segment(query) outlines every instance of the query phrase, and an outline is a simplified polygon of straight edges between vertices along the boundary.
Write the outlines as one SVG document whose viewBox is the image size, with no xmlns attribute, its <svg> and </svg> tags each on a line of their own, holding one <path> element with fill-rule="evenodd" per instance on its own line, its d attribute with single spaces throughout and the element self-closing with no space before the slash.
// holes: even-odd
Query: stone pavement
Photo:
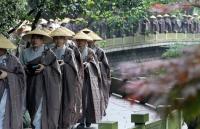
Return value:
<svg viewBox="0 0 200 129">
<path fill-rule="evenodd" d="M 115 96 L 111 96 L 110 98 L 108 107 L 106 111 L 107 114 L 106 115 L 103 119 L 102 121 L 118 121 L 118 128 L 121 129 L 127 129 L 131 127 L 134 127 L 134 125 L 135 124 L 131 123 L 131 114 L 140 114 L 149 113 L 149 122 L 151 122 L 160 119 L 160 118 L 157 113 L 153 110 L 145 106 L 138 104 L 132 104 L 129 102 L 120 98 Z M 90 128 L 85 128 L 88 129 L 98 129 L 98 128 L 97 124 L 92 124 Z"/>
</svg>

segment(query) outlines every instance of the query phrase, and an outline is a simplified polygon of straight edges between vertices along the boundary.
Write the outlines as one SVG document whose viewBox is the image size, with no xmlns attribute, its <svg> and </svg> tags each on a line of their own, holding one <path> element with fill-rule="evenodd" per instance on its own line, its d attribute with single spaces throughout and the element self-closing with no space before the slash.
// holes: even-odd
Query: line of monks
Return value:
<svg viewBox="0 0 200 129">
<path fill-rule="evenodd" d="M 141 34 L 154 33 L 200 33 L 200 19 L 199 15 L 195 13 L 196 14 L 190 15 L 182 15 L 181 18 L 175 15 L 171 15 L 171 16 L 167 14 L 163 15 L 164 16 L 160 15 L 154 16 L 155 15 L 150 16 L 149 19 L 145 17 L 142 18 L 139 24 L 139 31 Z"/>
<path fill-rule="evenodd" d="M 96 41 L 103 40 L 96 33 L 88 29 L 84 29 L 75 34 L 67 28 L 60 27 L 49 33 L 46 32 L 42 29 L 37 28 L 25 34 L 22 39 L 31 45 L 21 51 L 19 58 L 9 53 L 8 50 L 17 48 L 6 38 L 2 35 L 0 35 L 0 129 L 23 129 L 23 115 L 26 110 L 30 115 L 32 129 L 72 129 L 75 124 L 80 123 L 77 127 L 79 129 L 92 126 L 90 124 L 100 122 L 105 113 L 108 103 L 111 79 L 110 70 L 107 58 L 104 51 L 96 45 Z M 53 45 L 48 45 L 49 43 L 53 43 Z"/>
</svg>

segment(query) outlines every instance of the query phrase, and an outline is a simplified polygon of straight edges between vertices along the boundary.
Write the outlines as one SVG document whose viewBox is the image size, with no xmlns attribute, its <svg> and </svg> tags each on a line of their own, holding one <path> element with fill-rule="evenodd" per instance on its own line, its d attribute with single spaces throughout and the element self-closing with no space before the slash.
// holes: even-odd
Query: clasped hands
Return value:
<svg viewBox="0 0 200 129">
<path fill-rule="evenodd" d="M 58 62 L 61 67 L 62 64 L 63 66 L 65 62 L 62 60 L 58 60 Z"/>
<path fill-rule="evenodd" d="M 0 80 L 2 80 L 6 78 L 8 74 L 6 71 L 2 70 L 0 70 Z"/>
<path fill-rule="evenodd" d="M 45 66 L 42 64 L 38 64 L 38 67 L 35 71 L 36 74 L 40 73 L 43 69 L 44 71 Z"/>
</svg>

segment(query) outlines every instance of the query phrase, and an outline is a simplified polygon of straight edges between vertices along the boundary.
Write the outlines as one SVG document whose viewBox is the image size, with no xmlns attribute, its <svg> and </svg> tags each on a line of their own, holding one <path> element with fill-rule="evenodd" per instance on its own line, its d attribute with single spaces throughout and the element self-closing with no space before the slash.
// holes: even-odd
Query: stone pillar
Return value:
<svg viewBox="0 0 200 129">
<path fill-rule="evenodd" d="M 168 32 L 166 32 L 165 35 L 165 40 L 169 39 L 168 38 Z"/>
<path fill-rule="evenodd" d="M 100 122 L 98 125 L 98 129 L 118 129 L 118 122 L 108 121 L 104 121 L 106 122 Z"/>
<path fill-rule="evenodd" d="M 149 121 L 149 114 L 132 114 L 131 117 L 131 122 L 134 122 L 137 129 L 145 129 L 145 123 Z"/>
<path fill-rule="evenodd" d="M 112 47 L 110 48 L 115 48 L 116 40 L 116 36 L 114 35 L 112 35 L 112 46 L 111 44 Z"/>
<path fill-rule="evenodd" d="M 169 129 L 168 124 L 168 114 L 170 110 L 171 106 L 172 105 L 159 105 L 156 110 L 159 111 L 157 112 L 161 115 L 162 123 L 163 121 L 162 125 L 163 123 L 163 129 Z"/>
<path fill-rule="evenodd" d="M 180 109 L 182 108 L 184 100 L 184 98 L 176 98 L 175 100 L 176 104 L 178 107 L 177 111 L 178 115 L 178 120 L 179 124 L 178 122 L 179 126 L 178 124 L 179 127 L 177 128 L 181 129 L 184 122 L 183 118 L 183 114 L 181 110 Z"/>
</svg>

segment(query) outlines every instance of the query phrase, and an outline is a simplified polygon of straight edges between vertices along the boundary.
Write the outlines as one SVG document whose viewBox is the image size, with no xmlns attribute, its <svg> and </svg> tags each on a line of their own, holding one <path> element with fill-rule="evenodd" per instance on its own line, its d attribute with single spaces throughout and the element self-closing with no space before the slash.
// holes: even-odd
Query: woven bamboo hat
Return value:
<svg viewBox="0 0 200 129">
<path fill-rule="evenodd" d="M 196 13 L 194 13 L 193 16 L 198 16 L 198 14 Z"/>
<path fill-rule="evenodd" d="M 162 18 L 164 16 L 160 15 L 157 15 L 158 18 Z"/>
<path fill-rule="evenodd" d="M 172 18 L 176 18 L 176 15 L 171 15 Z"/>
<path fill-rule="evenodd" d="M 0 48 L 5 49 L 16 49 L 16 46 L 9 40 L 1 34 L 0 35 Z"/>
<path fill-rule="evenodd" d="M 169 15 L 167 14 L 165 14 L 164 17 L 169 17 Z"/>
<path fill-rule="evenodd" d="M 183 14 L 183 17 L 187 17 L 187 15 Z"/>
<path fill-rule="evenodd" d="M 27 25 L 25 25 L 24 28 L 23 32 L 27 32 L 31 31 L 31 26 Z"/>
<path fill-rule="evenodd" d="M 72 34 L 69 32 L 68 32 L 62 28 L 59 28 L 55 29 L 55 30 L 51 32 L 50 36 L 53 37 L 61 36 L 66 37 L 72 37 Z"/>
<path fill-rule="evenodd" d="M 191 15 L 187 15 L 188 18 L 192 18 L 192 16 Z"/>
<path fill-rule="evenodd" d="M 90 32 L 94 32 L 93 31 L 87 28 L 83 28 L 85 29 L 79 30 L 87 34 Z"/>
<path fill-rule="evenodd" d="M 51 31 L 50 30 L 46 28 L 42 28 L 41 30 L 42 30 L 50 35 Z"/>
<path fill-rule="evenodd" d="M 93 41 L 93 39 L 83 32 L 81 31 L 77 33 L 73 38 L 73 39 L 78 40 L 82 40 Z"/>
<path fill-rule="evenodd" d="M 43 36 L 44 43 L 47 43 L 52 42 L 52 38 L 50 37 L 48 33 L 43 30 L 39 29 L 35 29 L 35 30 L 29 32 L 21 38 L 26 41 L 31 41 L 32 35 L 39 35 Z"/>
<path fill-rule="evenodd" d="M 157 18 L 153 15 L 149 17 L 152 19 L 156 19 Z"/>
<path fill-rule="evenodd" d="M 90 36 L 93 40 L 94 41 L 99 41 L 103 40 L 101 37 L 94 32 L 91 32 L 86 35 Z"/>
<path fill-rule="evenodd" d="M 38 24 L 47 24 L 48 22 L 46 19 L 42 18 L 40 20 L 39 18 Z"/>
<path fill-rule="evenodd" d="M 74 32 L 69 29 L 65 27 L 59 27 L 61 28 L 68 33 L 70 33 L 73 37 L 75 34 L 75 32 Z"/>
<path fill-rule="evenodd" d="M 63 23 L 69 23 L 70 19 L 71 18 L 65 18 L 60 22 Z"/>
</svg>

